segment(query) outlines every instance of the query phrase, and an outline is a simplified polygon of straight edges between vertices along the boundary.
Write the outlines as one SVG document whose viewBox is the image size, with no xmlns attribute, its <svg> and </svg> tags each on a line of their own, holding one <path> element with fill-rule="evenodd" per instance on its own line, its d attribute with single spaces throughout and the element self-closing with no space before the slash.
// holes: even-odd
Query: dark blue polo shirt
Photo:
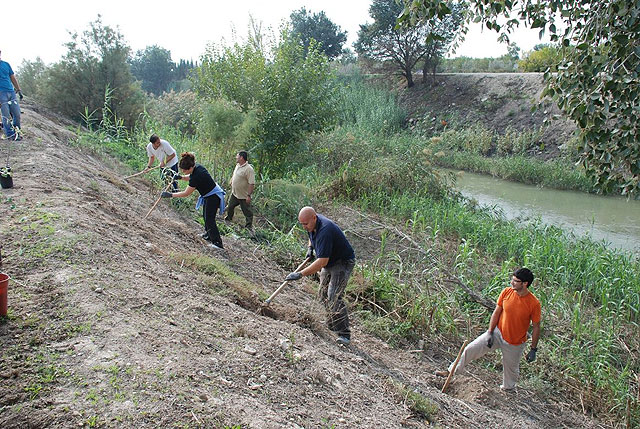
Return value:
<svg viewBox="0 0 640 429">
<path fill-rule="evenodd" d="M 329 258 L 327 268 L 340 260 L 344 260 L 355 259 L 355 255 L 354 251 L 343 232 L 334 222 L 320 214 L 317 214 L 317 218 L 315 231 L 308 234 L 312 245 L 315 250 L 317 258 Z"/>
</svg>

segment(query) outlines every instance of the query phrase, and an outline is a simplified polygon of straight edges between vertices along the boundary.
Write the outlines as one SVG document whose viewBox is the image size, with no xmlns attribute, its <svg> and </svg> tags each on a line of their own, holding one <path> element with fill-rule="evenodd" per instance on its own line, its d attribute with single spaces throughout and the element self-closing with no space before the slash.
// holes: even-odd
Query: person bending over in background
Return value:
<svg viewBox="0 0 640 429">
<path fill-rule="evenodd" d="M 20 127 L 20 107 L 16 95 L 17 94 L 22 101 L 23 97 L 19 84 L 9 63 L 4 61 L 0 60 L 0 110 L 2 118 L 2 123 L 5 135 L 7 139 L 18 140 L 22 139 L 19 133 Z"/>
<path fill-rule="evenodd" d="M 176 180 L 178 175 L 178 162 L 177 153 L 167 141 L 160 139 L 157 135 L 153 134 L 149 139 L 150 143 L 146 147 L 147 154 L 149 159 L 148 164 L 144 171 L 149 170 L 153 165 L 156 159 L 159 161 L 163 176 L 168 184 L 168 180 L 172 180 L 172 188 L 173 192 L 178 191 L 178 184 Z M 171 171 L 167 171 L 168 168 Z"/>
<path fill-rule="evenodd" d="M 219 208 L 221 214 L 224 210 L 224 197 L 225 193 L 219 185 L 217 185 L 206 169 L 201 165 L 195 163 L 195 156 L 191 153 L 186 152 L 181 154 L 181 158 L 179 162 L 179 166 L 183 173 L 182 177 L 177 175 L 177 179 L 185 180 L 189 182 L 188 186 L 184 191 L 173 193 L 164 191 L 161 195 L 164 198 L 178 198 L 187 197 L 192 194 L 194 190 L 198 190 L 200 196 L 196 204 L 196 210 L 203 206 L 203 213 L 205 233 L 201 236 L 206 240 L 210 242 L 210 246 L 217 249 L 222 249 L 223 245 L 216 222 L 216 212 Z"/>
<path fill-rule="evenodd" d="M 513 390 L 519 377 L 519 362 L 526 345 L 528 327 L 533 324 L 531 348 L 526 357 L 527 363 L 535 360 L 540 333 L 541 307 L 539 300 L 528 290 L 534 279 L 533 273 L 528 269 L 523 267 L 513 273 L 510 283 L 510 287 L 506 287 L 501 293 L 498 299 L 497 304 L 490 319 L 489 329 L 465 347 L 455 371 L 456 374 L 460 374 L 470 362 L 483 356 L 489 352 L 498 349 L 502 349 L 503 381 L 500 388 L 504 390 Z M 436 371 L 436 376 L 448 376 L 453 367 L 453 362 L 446 371 Z"/>
<path fill-rule="evenodd" d="M 311 259 L 315 248 L 317 259 L 310 265 L 301 271 L 291 273 L 286 277 L 287 281 L 297 280 L 304 276 L 309 276 L 319 271 L 320 282 L 319 297 L 324 304 L 328 314 L 328 328 L 338 334 L 337 342 L 347 346 L 350 342 L 350 335 L 348 311 L 342 297 L 355 264 L 355 253 L 349 242 L 340 228 L 331 220 L 319 214 L 311 207 L 303 207 L 299 213 L 298 219 L 304 229 L 309 233 L 309 245 L 306 257 Z"/>
</svg>

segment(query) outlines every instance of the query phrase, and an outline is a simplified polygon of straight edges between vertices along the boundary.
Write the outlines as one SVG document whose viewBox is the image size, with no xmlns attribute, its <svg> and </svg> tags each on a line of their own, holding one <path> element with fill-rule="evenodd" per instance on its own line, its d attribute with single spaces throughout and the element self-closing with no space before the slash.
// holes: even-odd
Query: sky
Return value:
<svg viewBox="0 0 640 429">
<path fill-rule="evenodd" d="M 82 33 L 100 13 L 104 24 L 118 28 L 134 53 L 151 45 L 158 45 L 170 51 L 175 62 L 181 59 L 198 60 L 208 44 L 233 41 L 234 29 L 240 41 L 246 36 L 249 25 L 249 17 L 262 24 L 263 31 L 269 28 L 276 32 L 283 21 L 287 20 L 292 11 L 304 8 L 313 13 L 324 11 L 328 18 L 347 32 L 348 39 L 345 47 L 351 48 L 356 39 L 360 24 L 371 22 L 368 11 L 371 0 L 244 0 L 240 1 L 192 0 L 167 1 L 163 0 L 109 0 L 105 1 L 77 0 L 22 0 L 14 2 L 9 7 L 10 15 L 2 18 L 0 46 L 3 60 L 8 61 L 14 69 L 18 68 L 24 59 L 33 60 L 39 56 L 47 65 L 58 61 L 66 52 L 65 43 L 71 40 L 69 32 Z M 478 27 L 471 29 L 466 39 L 453 56 L 497 57 L 507 53 L 506 45 L 498 43 L 496 34 L 485 29 L 482 33 Z M 521 30 L 511 38 L 524 51 L 530 50 L 540 41 L 536 31 Z"/>
</svg>

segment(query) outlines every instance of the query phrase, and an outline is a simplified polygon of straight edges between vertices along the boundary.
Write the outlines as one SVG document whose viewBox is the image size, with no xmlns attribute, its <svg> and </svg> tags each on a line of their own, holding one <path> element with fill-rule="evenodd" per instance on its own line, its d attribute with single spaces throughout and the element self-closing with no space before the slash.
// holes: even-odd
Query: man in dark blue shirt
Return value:
<svg viewBox="0 0 640 429">
<path fill-rule="evenodd" d="M 347 308 L 342 298 L 347 284 L 355 264 L 355 254 L 351 246 L 341 229 L 331 220 L 315 212 L 312 207 L 305 207 L 300 210 L 298 218 L 303 228 L 309 233 L 309 245 L 307 257 L 313 257 L 314 248 L 317 259 L 306 268 L 298 272 L 290 273 L 285 279 L 289 281 L 294 280 L 320 272 L 320 286 L 319 295 L 328 313 L 328 328 L 338 334 L 337 342 L 346 345 L 350 344 L 350 332 Z"/>
</svg>

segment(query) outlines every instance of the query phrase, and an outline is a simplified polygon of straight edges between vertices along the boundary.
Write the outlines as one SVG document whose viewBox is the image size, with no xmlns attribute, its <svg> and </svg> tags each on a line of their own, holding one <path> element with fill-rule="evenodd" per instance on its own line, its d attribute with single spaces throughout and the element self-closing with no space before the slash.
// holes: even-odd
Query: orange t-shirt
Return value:
<svg viewBox="0 0 640 429">
<path fill-rule="evenodd" d="M 515 290 L 510 287 L 506 287 L 501 293 L 496 304 L 503 309 L 498 322 L 498 326 L 504 340 L 513 345 L 519 345 L 525 342 L 527 338 L 527 333 L 530 322 L 537 323 L 541 321 L 541 306 L 539 301 L 531 292 L 523 297 L 519 296 Z"/>
</svg>

